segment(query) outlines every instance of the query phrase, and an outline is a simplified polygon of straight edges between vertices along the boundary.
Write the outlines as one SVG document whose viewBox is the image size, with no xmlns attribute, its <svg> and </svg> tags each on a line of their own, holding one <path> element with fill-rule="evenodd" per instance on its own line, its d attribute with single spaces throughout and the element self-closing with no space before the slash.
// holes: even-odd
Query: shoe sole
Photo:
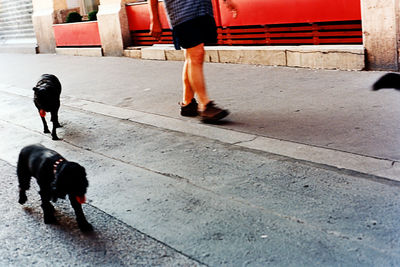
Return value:
<svg viewBox="0 0 400 267">
<path fill-rule="evenodd" d="M 198 112 L 181 112 L 180 114 L 181 116 L 190 117 L 195 117 L 199 115 Z"/>
<path fill-rule="evenodd" d="M 202 117 L 201 120 L 202 122 L 207 123 L 211 123 L 216 122 L 224 118 L 230 114 L 229 111 L 225 110 L 222 111 L 214 116 L 214 117 L 211 118 L 207 117 Z"/>
</svg>

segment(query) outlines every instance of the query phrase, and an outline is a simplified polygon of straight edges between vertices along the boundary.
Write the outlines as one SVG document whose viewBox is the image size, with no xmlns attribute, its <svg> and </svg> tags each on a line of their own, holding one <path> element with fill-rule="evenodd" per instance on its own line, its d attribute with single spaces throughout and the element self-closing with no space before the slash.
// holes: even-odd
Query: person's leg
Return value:
<svg viewBox="0 0 400 267">
<path fill-rule="evenodd" d="M 200 115 L 202 122 L 215 122 L 227 116 L 230 112 L 216 106 L 213 101 L 210 101 L 206 88 L 203 66 L 205 53 L 204 46 L 205 43 L 216 43 L 217 33 L 214 18 L 207 16 L 203 16 L 183 23 L 175 27 L 174 31 L 179 41 L 180 46 L 184 49 L 185 60 L 182 77 L 183 81 L 183 101 L 181 104 L 181 116 L 195 116 Z M 197 95 L 198 105 L 193 95 Z"/>
<path fill-rule="evenodd" d="M 185 106 L 191 103 L 192 99 L 194 98 L 194 94 L 195 94 L 190 84 L 188 73 L 188 62 L 186 59 L 184 63 L 182 78 L 183 84 L 183 101 L 181 102 L 182 106 Z"/>
<path fill-rule="evenodd" d="M 196 93 L 198 98 L 200 111 L 204 110 L 205 106 L 210 102 L 206 89 L 206 87 L 203 69 L 204 57 L 205 52 L 204 49 L 204 44 L 200 44 L 194 47 L 185 49 L 184 54 L 185 54 L 185 58 L 184 73 L 186 72 L 186 75 L 184 74 L 184 101 L 189 101 L 193 98 L 191 93 Z M 185 85 L 187 82 L 188 86 Z M 186 83 L 185 82 L 186 78 Z"/>
</svg>

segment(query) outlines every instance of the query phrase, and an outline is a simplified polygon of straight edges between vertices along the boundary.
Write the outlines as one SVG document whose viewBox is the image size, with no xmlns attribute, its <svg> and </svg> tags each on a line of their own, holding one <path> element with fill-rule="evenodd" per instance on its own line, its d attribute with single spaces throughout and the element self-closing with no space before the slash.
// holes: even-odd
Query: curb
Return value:
<svg viewBox="0 0 400 267">
<path fill-rule="evenodd" d="M 302 46 L 209 46 L 205 47 L 206 52 L 205 57 L 205 62 L 220 63 L 245 64 L 251 64 L 271 66 L 302 67 L 302 68 L 323 69 L 354 70 L 361 70 L 365 69 L 365 52 L 362 45 L 306 45 Z M 138 59 L 159 60 L 169 60 L 180 61 L 184 60 L 183 51 L 174 49 L 173 45 L 154 45 L 150 47 L 130 47 L 124 51 L 124 56 Z"/>
<path fill-rule="evenodd" d="M 69 107 L 102 115 L 130 121 L 151 126 L 184 133 L 204 137 L 215 140 L 235 146 L 279 155 L 291 158 L 329 166 L 341 169 L 379 177 L 390 180 L 400 182 L 400 162 L 367 156 L 336 150 L 272 138 L 239 132 L 205 124 L 200 123 L 196 121 L 187 121 L 179 119 L 127 109 L 75 98 L 71 97 L 62 98 L 63 105 Z M 0 85 L 0 91 L 7 93 L 31 98 L 31 94 L 26 89 L 10 86 Z"/>
<path fill-rule="evenodd" d="M 205 47 L 206 52 L 205 57 L 205 62 L 216 63 L 246 64 L 272 66 L 280 66 L 319 69 L 352 70 L 353 71 L 365 69 L 365 51 L 362 45 L 306 45 L 302 46 L 209 46 Z M 137 59 L 183 61 L 184 59 L 183 50 L 175 50 L 172 45 L 155 45 L 143 47 L 128 47 L 123 52 L 123 56 Z M 66 48 L 56 48 L 56 54 L 79 56 L 104 56 L 101 47 L 95 48 L 82 47 L 76 48 Z"/>
</svg>

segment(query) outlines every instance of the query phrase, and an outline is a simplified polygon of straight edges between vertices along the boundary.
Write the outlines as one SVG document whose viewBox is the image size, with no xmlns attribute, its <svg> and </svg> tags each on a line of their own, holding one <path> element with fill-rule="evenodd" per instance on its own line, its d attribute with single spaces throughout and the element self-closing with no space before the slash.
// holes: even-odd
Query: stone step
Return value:
<svg viewBox="0 0 400 267">
<path fill-rule="evenodd" d="M 26 24 L 9 25 L 4 24 L 3 26 L 0 22 L 0 29 L 2 29 L 1 32 L 12 30 L 18 29 L 19 30 L 29 29 L 33 31 L 33 25 L 31 24 L 26 23 Z"/>
<path fill-rule="evenodd" d="M 31 18 L 32 13 L 26 13 L 30 11 L 27 10 L 23 12 L 26 12 L 24 13 L 20 13 L 23 11 L 19 10 L 14 12 L 0 13 L 0 21 L 9 21 L 11 19 L 18 19 Z"/>
<path fill-rule="evenodd" d="M 319 69 L 359 70 L 365 69 L 365 60 L 364 49 L 362 45 L 305 45 L 303 46 L 206 46 L 205 62 L 222 63 L 247 64 L 277 66 L 300 67 Z M 176 60 L 180 61 L 184 60 L 183 50 L 175 50 L 172 45 L 156 45 L 148 47 L 129 47 L 124 51 L 124 55 L 128 57 L 155 60 Z"/>
<path fill-rule="evenodd" d="M 11 17 L 7 20 L 0 21 L 0 31 L 4 29 L 4 27 L 18 27 L 22 25 L 31 25 L 29 26 L 33 28 L 32 21 L 31 17 L 21 18 L 11 18 Z"/>
<path fill-rule="evenodd" d="M 13 39 L 30 38 L 35 38 L 35 34 L 34 33 L 30 34 L 24 33 L 13 33 L 15 34 L 10 34 L 4 35 L 0 34 L 0 40 L 5 39 Z"/>
<path fill-rule="evenodd" d="M 2 28 L 0 24 L 1 29 L 1 33 L 7 33 L 17 31 L 21 32 L 22 31 L 29 31 L 33 32 L 34 31 L 33 26 L 28 24 L 23 24 L 25 25 L 16 25 L 13 27 L 9 26 L 3 27 Z"/>
<path fill-rule="evenodd" d="M 32 1 L 27 0 L 21 1 L 22 0 L 17 1 L 3 0 L 1 2 L 2 10 L 12 9 L 16 9 L 16 8 L 28 6 L 32 7 Z"/>
<path fill-rule="evenodd" d="M 0 53 L 9 53 L 28 54 L 36 54 L 37 52 L 37 46 L 35 43 L 27 44 L 18 44 L 6 45 L 2 45 L 0 42 Z"/>
<path fill-rule="evenodd" d="M 18 50 L 23 52 L 36 53 L 36 41 L 35 34 L 32 22 L 32 18 L 33 8 L 31 0 L 0 0 L 0 45 L 2 46 L 7 45 L 7 47 L 2 47 L 1 51 L 14 51 Z"/>
<path fill-rule="evenodd" d="M 0 13 L 3 14 L 13 14 L 18 13 L 22 16 L 26 14 L 25 12 L 29 12 L 32 13 L 33 11 L 32 6 L 25 5 L 27 6 L 22 6 L 18 8 L 12 7 L 14 8 L 2 8 L 1 12 Z"/>
<path fill-rule="evenodd" d="M 32 11 L 32 4 L 27 3 L 18 5 L 14 4 L 16 3 L 12 3 L 8 5 L 6 4 L 2 4 L 2 12 L 5 12 L 10 10 L 14 10 L 31 9 Z"/>
<path fill-rule="evenodd" d="M 12 29 L 3 30 L 0 32 L 0 36 L 8 35 L 13 34 L 30 34 L 30 35 L 34 33 L 34 32 L 33 28 L 16 28 Z"/>
</svg>

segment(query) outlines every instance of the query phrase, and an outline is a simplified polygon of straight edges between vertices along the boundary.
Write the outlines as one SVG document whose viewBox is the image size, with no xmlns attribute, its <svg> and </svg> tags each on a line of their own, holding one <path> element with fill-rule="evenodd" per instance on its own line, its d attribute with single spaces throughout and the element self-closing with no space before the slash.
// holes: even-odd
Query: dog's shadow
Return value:
<svg viewBox="0 0 400 267">
<path fill-rule="evenodd" d="M 46 226 L 47 227 L 57 231 L 59 233 L 65 235 L 67 234 L 72 236 L 77 235 L 82 236 L 82 235 L 87 237 L 96 239 L 97 234 L 95 230 L 88 232 L 82 232 L 79 228 L 73 211 L 67 204 L 68 201 L 64 201 L 67 203 L 54 203 L 55 210 L 54 214 L 58 222 L 51 224 L 44 224 L 43 217 L 43 210 L 39 207 L 27 206 L 23 206 L 23 209 L 26 214 L 32 217 L 36 221 Z M 62 202 L 61 200 L 57 202 Z"/>
<path fill-rule="evenodd" d="M 78 123 L 68 120 L 64 120 L 62 125 L 64 126 L 60 132 L 62 135 L 62 139 L 65 141 L 71 141 L 69 142 L 76 141 L 85 142 L 90 140 L 94 138 L 96 136 L 96 132 L 91 125 L 87 130 L 85 127 Z M 86 129 L 83 131 L 81 129 Z"/>
<path fill-rule="evenodd" d="M 34 237 L 41 238 L 46 237 L 44 247 L 48 244 L 58 247 L 59 253 L 65 253 L 70 255 L 72 251 L 77 251 L 78 254 L 84 252 L 84 257 L 76 259 L 86 263 L 89 259 L 93 266 L 134 266 L 128 262 L 131 258 L 134 263 L 136 261 L 129 256 L 137 251 L 148 251 L 144 247 L 139 249 L 134 245 L 139 241 L 149 239 L 146 235 L 134 230 L 128 226 L 100 210 L 88 204 L 84 205 L 85 214 L 87 214 L 89 222 L 92 223 L 94 230 L 91 232 L 81 232 L 77 225 L 73 211 L 67 204 L 68 200 L 55 203 L 55 215 L 59 224 L 44 224 L 42 211 L 40 206 L 30 206 L 24 207 L 24 211 L 30 218 L 35 230 Z"/>
</svg>

